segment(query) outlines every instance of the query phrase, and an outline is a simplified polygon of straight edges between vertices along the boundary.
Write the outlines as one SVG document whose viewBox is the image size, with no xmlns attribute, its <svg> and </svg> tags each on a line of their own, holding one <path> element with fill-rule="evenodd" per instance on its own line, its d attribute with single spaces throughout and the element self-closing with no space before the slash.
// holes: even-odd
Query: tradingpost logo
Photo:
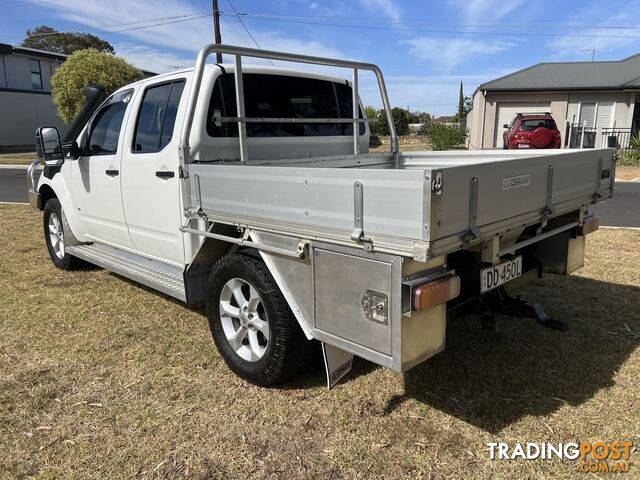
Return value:
<svg viewBox="0 0 640 480">
<path fill-rule="evenodd" d="M 555 459 L 564 460 L 579 460 L 577 472 L 592 473 L 628 473 L 631 466 L 630 456 L 635 450 L 633 442 L 629 441 L 617 442 L 584 442 L 552 443 L 548 442 L 538 443 L 516 443 L 512 445 L 505 443 L 491 442 L 487 443 L 489 454 L 491 460 L 543 460 L 547 461 Z"/>
</svg>

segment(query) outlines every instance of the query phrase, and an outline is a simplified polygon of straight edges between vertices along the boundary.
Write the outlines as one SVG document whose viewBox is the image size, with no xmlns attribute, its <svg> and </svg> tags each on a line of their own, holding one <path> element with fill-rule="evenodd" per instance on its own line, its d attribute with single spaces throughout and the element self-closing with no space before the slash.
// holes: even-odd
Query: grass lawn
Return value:
<svg viewBox="0 0 640 480">
<path fill-rule="evenodd" d="M 30 152 L 28 153 L 16 153 L 0 154 L 0 165 L 27 165 L 33 162 L 36 158 L 36 152 Z"/>
<path fill-rule="evenodd" d="M 402 376 L 361 360 L 347 379 L 330 392 L 324 388 L 324 372 L 319 368 L 281 388 L 263 389 L 246 384 L 229 372 L 216 352 L 203 314 L 98 268 L 66 273 L 55 269 L 48 260 L 41 232 L 41 215 L 24 206 L 0 206 L 0 230 L 6 243 L 0 256 L 0 478 L 310 478 L 584 478 L 573 461 L 489 461 L 486 442 L 560 442 L 598 440 L 640 442 L 640 253 L 640 231 L 601 230 L 588 238 L 586 265 L 576 276 L 548 276 L 519 291 L 524 298 L 543 301 L 550 315 L 570 322 L 571 331 L 563 333 L 543 329 L 530 320 L 501 319 L 497 333 L 481 331 L 477 319 L 467 318 L 448 325 L 447 350 Z M 640 476 L 638 451 L 633 454 L 630 479 Z"/>
<path fill-rule="evenodd" d="M 400 143 L 399 146 L 401 151 L 424 151 L 432 149 L 430 143 Z M 387 143 L 384 143 L 379 146 L 370 148 L 370 153 L 384 153 L 389 152 L 391 146 Z"/>
</svg>

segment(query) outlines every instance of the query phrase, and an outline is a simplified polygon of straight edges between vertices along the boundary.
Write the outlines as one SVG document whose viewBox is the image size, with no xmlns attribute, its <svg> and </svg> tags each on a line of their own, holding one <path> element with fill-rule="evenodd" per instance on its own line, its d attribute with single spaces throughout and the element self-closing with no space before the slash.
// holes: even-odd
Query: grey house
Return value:
<svg viewBox="0 0 640 480">
<path fill-rule="evenodd" d="M 46 125 L 55 126 L 64 131 L 66 125 L 57 115 L 55 106 L 52 101 L 50 79 L 54 72 L 66 59 L 64 55 L 23 47 L 15 47 L 5 44 L 0 44 L 0 150 L 8 151 L 13 150 L 33 150 L 35 129 L 39 126 Z"/>
<path fill-rule="evenodd" d="M 469 147 L 473 149 L 502 148 L 503 125 L 510 123 L 517 113 L 551 112 L 561 132 L 563 146 L 606 147 L 606 136 L 616 135 L 622 147 L 628 146 L 630 134 L 640 129 L 640 53 L 619 61 L 541 63 L 485 83 L 479 86 L 474 94 L 473 110 L 468 114 Z"/>
<path fill-rule="evenodd" d="M 51 77 L 59 66 L 67 59 L 67 55 L 60 54 L 24 47 L 19 47 L 0 43 L 0 151 L 27 151 L 34 150 L 34 133 L 39 126 L 56 126 L 63 135 L 67 127 L 59 117 L 51 96 Z M 156 75 L 153 71 L 140 70 L 145 78 Z"/>
</svg>

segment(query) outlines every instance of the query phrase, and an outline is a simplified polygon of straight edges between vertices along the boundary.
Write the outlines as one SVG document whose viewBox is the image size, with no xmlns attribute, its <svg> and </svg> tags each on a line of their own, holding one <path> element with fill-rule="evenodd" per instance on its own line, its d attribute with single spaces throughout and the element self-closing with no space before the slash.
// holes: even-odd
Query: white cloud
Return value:
<svg viewBox="0 0 640 480">
<path fill-rule="evenodd" d="M 504 17 L 523 6 L 527 3 L 531 6 L 531 2 L 524 0 L 452 0 L 450 3 L 456 8 L 463 12 L 464 16 L 468 19 L 489 19 L 496 20 Z"/>
<path fill-rule="evenodd" d="M 408 55 L 421 60 L 430 62 L 446 71 L 457 65 L 467 62 L 468 60 L 491 56 L 500 53 L 509 49 L 516 45 L 516 41 L 507 39 L 483 40 L 478 40 L 466 38 L 458 38 L 446 39 L 430 37 L 420 37 L 401 42 L 409 45 Z"/>
<path fill-rule="evenodd" d="M 150 71 L 156 73 L 165 73 L 177 69 L 186 68 L 193 65 L 195 57 L 189 56 L 181 56 L 145 46 L 125 43 L 118 43 L 113 45 L 118 55 L 123 57 L 137 68 Z"/>
<path fill-rule="evenodd" d="M 581 36 L 576 37 L 559 37 L 548 41 L 545 45 L 551 52 L 551 60 L 569 59 L 590 61 L 591 49 L 596 50 L 595 54 L 596 60 L 603 54 L 627 50 L 634 46 L 640 51 L 640 28 L 616 29 L 597 28 L 607 26 L 637 25 L 637 20 L 640 16 L 640 4 L 628 4 L 624 10 L 612 17 L 603 11 L 601 12 L 595 11 L 591 13 L 602 13 L 599 18 L 607 18 L 607 22 L 591 22 L 596 28 L 576 29 L 572 32 Z M 611 8 L 611 4 L 604 4 Z"/>
<path fill-rule="evenodd" d="M 117 53 L 150 67 L 155 66 L 152 70 L 159 71 L 163 65 L 194 65 L 198 49 L 213 41 L 212 20 L 210 16 L 187 21 L 153 26 L 155 27 L 121 31 L 140 25 L 123 25 L 146 21 L 145 25 L 152 25 L 169 21 L 157 19 L 175 16 L 177 21 L 181 16 L 193 14 L 206 14 L 206 8 L 200 11 L 186 1 L 162 0 L 111 0 L 107 2 L 101 2 L 82 0 L 65 0 L 65 2 L 45 4 L 54 12 L 65 19 L 87 26 L 109 40 L 117 33 L 117 38 L 128 37 L 132 42 L 120 41 L 116 47 Z M 341 51 L 318 40 L 307 41 L 274 31 L 259 31 L 252 27 L 251 32 L 262 48 L 322 56 L 341 57 L 345 56 Z M 238 21 L 232 17 L 225 17 L 221 25 L 224 43 L 246 46 L 254 46 Z M 181 56 L 166 52 L 162 47 L 174 50 L 183 50 L 187 55 Z M 133 47 L 133 41 L 145 43 L 145 47 Z M 113 25 L 121 25 L 120 27 L 104 28 Z M 153 56 L 159 57 L 154 62 Z"/>
<path fill-rule="evenodd" d="M 373 12 L 377 12 L 378 16 L 384 16 L 388 17 L 394 21 L 398 21 L 400 18 L 402 13 L 400 8 L 394 0 L 359 0 L 362 5 Z"/>
<path fill-rule="evenodd" d="M 60 17 L 92 28 L 99 31 L 107 38 L 111 37 L 109 31 L 128 37 L 151 44 L 186 50 L 193 50 L 195 44 L 201 44 L 212 39 L 212 25 L 210 17 L 206 17 L 193 20 L 156 26 L 150 28 L 116 32 L 141 26 L 133 23 L 147 21 L 146 25 L 150 25 L 175 20 L 180 20 L 180 16 L 195 14 L 203 14 L 207 11 L 196 9 L 186 2 L 169 0 L 140 1 L 134 0 L 113 0 L 106 2 L 79 0 L 64 0 L 66 2 L 46 4 L 48 8 L 57 13 Z M 177 18 L 166 20 L 157 20 L 171 16 Z M 121 25 L 112 29 L 106 26 Z"/>
<path fill-rule="evenodd" d="M 390 99 L 391 105 L 405 108 L 409 106 L 412 111 L 425 111 L 437 116 L 454 114 L 457 110 L 460 81 L 464 82 L 464 89 L 465 95 L 471 95 L 475 89 L 477 85 L 491 79 L 501 76 L 504 72 L 496 72 L 478 75 L 470 75 L 466 74 L 429 76 L 421 75 L 390 75 L 385 77 Z M 381 106 L 379 91 L 374 81 L 362 81 L 361 95 L 364 105 L 370 104 L 377 107 Z"/>
</svg>

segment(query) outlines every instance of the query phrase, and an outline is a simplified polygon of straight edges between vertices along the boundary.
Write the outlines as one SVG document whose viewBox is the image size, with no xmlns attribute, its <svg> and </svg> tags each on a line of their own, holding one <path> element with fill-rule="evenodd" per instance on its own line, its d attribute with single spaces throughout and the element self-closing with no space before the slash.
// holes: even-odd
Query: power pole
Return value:
<svg viewBox="0 0 640 480">
<path fill-rule="evenodd" d="M 220 25 L 220 15 L 218 5 L 218 0 L 212 0 L 213 8 L 214 33 L 214 38 L 215 44 L 221 44 L 222 42 L 221 38 Z M 223 63 L 222 53 L 218 52 L 216 54 L 216 63 Z"/>
<path fill-rule="evenodd" d="M 594 62 L 595 61 L 595 57 L 596 49 L 583 49 L 579 51 L 582 52 L 591 52 L 592 56 L 592 60 L 590 61 Z"/>
</svg>

